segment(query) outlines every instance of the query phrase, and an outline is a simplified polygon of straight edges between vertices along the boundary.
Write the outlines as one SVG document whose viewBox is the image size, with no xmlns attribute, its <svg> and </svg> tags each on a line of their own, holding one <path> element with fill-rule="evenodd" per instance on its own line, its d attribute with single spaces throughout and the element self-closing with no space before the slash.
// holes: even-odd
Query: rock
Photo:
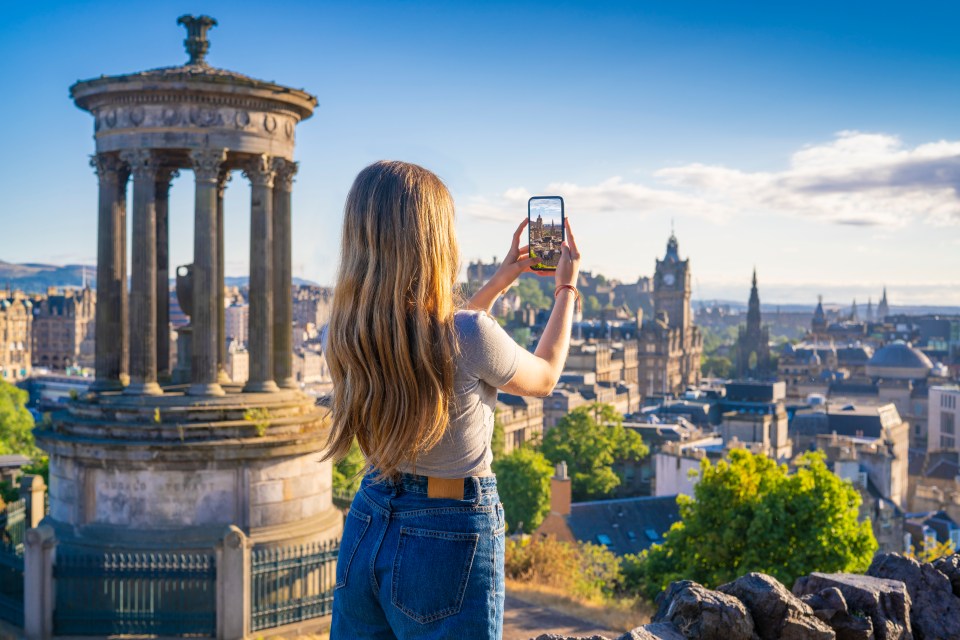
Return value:
<svg viewBox="0 0 960 640">
<path fill-rule="evenodd" d="M 916 640 L 956 640 L 960 635 L 960 600 L 954 595 L 950 579 L 929 563 L 920 563 L 914 559 L 898 554 L 879 554 L 874 557 L 866 575 L 894 580 L 898 580 L 904 583 L 911 599 L 910 620 Z"/>
<path fill-rule="evenodd" d="M 950 580 L 953 592 L 955 596 L 960 597 L 960 554 L 955 554 L 943 557 L 934 561 L 933 566 L 942 573 Z"/>
<path fill-rule="evenodd" d="M 673 624 L 667 623 L 652 623 L 637 628 L 630 631 L 617 638 L 616 640 L 686 640 L 684 635 Z"/>
<path fill-rule="evenodd" d="M 542 634 L 531 640 L 610 640 L 603 636 L 595 635 L 587 637 L 579 636 L 569 636 L 554 634 Z"/>
<path fill-rule="evenodd" d="M 774 578 L 763 573 L 749 573 L 729 583 L 719 586 L 717 590 L 739 599 L 747 608 L 753 620 L 756 632 L 761 640 L 833 640 L 837 637 L 832 629 L 813 614 L 813 610 L 790 592 L 787 588 Z"/>
<path fill-rule="evenodd" d="M 816 594 L 831 588 L 836 588 L 842 595 L 850 614 L 855 617 L 865 617 L 870 619 L 877 640 L 913 640 L 910 621 L 911 599 L 903 582 L 862 575 L 838 573 L 834 574 L 814 573 L 808 576 L 799 578 L 793 588 L 793 594 L 797 596 Z"/>
<path fill-rule="evenodd" d="M 834 586 L 816 593 L 805 595 L 800 599 L 813 609 L 815 615 L 830 626 L 836 634 L 837 640 L 870 640 L 874 639 L 873 624 L 869 617 L 854 615 L 849 612 L 847 604 L 840 590 Z"/>
<path fill-rule="evenodd" d="M 755 640 L 756 636 L 753 621 L 744 604 L 734 597 L 717 591 L 710 590 L 693 581 L 685 580 L 671 583 L 667 590 L 657 598 L 658 610 L 652 622 L 672 622 L 688 640 Z"/>
</svg>

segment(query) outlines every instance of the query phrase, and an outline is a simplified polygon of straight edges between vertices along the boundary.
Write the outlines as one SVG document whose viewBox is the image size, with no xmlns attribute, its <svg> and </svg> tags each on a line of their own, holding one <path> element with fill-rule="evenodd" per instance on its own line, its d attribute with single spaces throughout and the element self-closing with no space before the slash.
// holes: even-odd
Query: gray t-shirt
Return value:
<svg viewBox="0 0 960 640">
<path fill-rule="evenodd" d="M 484 312 L 462 310 L 455 313 L 454 323 L 458 341 L 459 353 L 454 369 L 454 395 L 450 407 L 450 423 L 443 437 L 435 447 L 420 455 L 415 465 L 402 466 L 401 471 L 446 478 L 491 475 L 492 452 L 491 448 L 497 393 L 497 389 L 512 379 L 518 367 L 520 347 L 493 318 Z"/>
</svg>

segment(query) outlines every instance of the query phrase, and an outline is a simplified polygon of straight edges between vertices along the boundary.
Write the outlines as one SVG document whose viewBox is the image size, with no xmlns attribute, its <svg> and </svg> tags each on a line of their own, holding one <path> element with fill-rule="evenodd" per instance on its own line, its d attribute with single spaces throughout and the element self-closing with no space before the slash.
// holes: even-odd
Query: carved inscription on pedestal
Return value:
<svg viewBox="0 0 960 640">
<path fill-rule="evenodd" d="M 93 471 L 93 520 L 97 522 L 144 528 L 229 523 L 236 521 L 236 474 L 231 471 L 113 471 L 98 469 Z"/>
</svg>

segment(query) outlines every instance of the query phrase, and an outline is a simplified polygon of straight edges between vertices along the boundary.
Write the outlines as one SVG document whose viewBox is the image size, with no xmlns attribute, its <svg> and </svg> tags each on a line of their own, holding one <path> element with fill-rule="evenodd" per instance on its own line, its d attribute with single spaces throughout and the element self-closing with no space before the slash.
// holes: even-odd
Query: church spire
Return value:
<svg viewBox="0 0 960 640">
<path fill-rule="evenodd" d="M 887 315 L 889 315 L 889 310 L 886 287 L 884 286 L 881 300 L 877 308 L 877 317 L 878 321 L 884 321 Z"/>
<path fill-rule="evenodd" d="M 824 310 L 822 304 L 822 295 L 818 295 L 818 303 L 813 316 L 812 325 L 812 332 L 816 334 L 825 332 L 827 323 Z"/>
<path fill-rule="evenodd" d="M 748 331 L 753 330 L 759 331 L 761 324 L 761 320 L 760 303 L 758 291 L 756 268 L 754 267 L 752 280 L 752 284 L 749 301 L 747 320 L 747 327 Z"/>
<path fill-rule="evenodd" d="M 854 297 L 851 310 L 850 319 L 853 322 L 859 322 L 857 303 Z"/>
</svg>

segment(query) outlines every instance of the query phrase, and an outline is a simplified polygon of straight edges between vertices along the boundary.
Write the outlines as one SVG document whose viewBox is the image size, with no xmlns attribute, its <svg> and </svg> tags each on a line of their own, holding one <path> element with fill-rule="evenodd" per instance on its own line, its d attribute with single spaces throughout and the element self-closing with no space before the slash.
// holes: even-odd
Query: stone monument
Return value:
<svg viewBox="0 0 960 640">
<path fill-rule="evenodd" d="M 210 550 L 230 524 L 239 527 L 255 545 L 271 547 L 323 541 L 339 536 L 343 520 L 331 501 L 331 464 L 318 462 L 327 434 L 326 413 L 297 389 L 292 376 L 291 189 L 298 164 L 293 159 L 296 124 L 312 115 L 317 99 L 306 92 L 209 66 L 207 32 L 217 22 L 207 16 L 179 18 L 187 30 L 187 64 L 116 76 L 102 76 L 73 84 L 70 93 L 77 106 L 94 116 L 96 152 L 91 162 L 99 181 L 97 306 L 96 317 L 96 380 L 89 395 L 73 401 L 36 432 L 37 442 L 50 455 L 50 510 L 45 522 L 54 527 L 59 544 L 89 550 Z M 223 192 L 234 170 L 250 181 L 250 378 L 243 388 L 225 382 Z M 182 383 L 171 382 L 169 355 L 168 193 L 172 177 L 192 170 L 195 185 L 194 248 L 188 291 L 191 320 L 189 362 Z M 127 182 L 132 179 L 132 263 L 129 292 L 127 285 Z"/>
</svg>

